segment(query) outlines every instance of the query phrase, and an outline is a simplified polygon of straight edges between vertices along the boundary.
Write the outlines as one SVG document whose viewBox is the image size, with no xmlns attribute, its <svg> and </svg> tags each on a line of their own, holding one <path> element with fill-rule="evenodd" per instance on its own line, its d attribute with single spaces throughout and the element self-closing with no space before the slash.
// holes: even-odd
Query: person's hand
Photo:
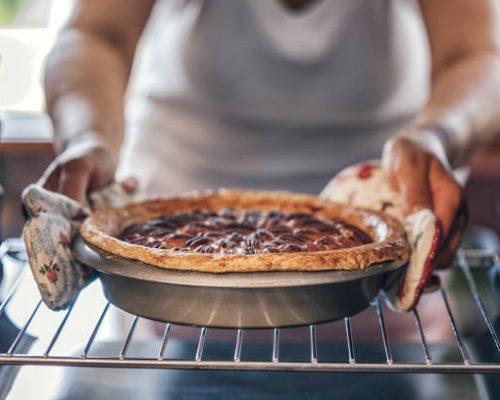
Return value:
<svg viewBox="0 0 500 400">
<path fill-rule="evenodd" d="M 444 152 L 437 141 L 415 140 L 409 137 L 399 136 L 388 141 L 384 147 L 382 160 L 384 168 L 389 174 L 392 186 L 402 194 L 404 210 L 407 215 L 411 214 L 423 208 L 431 209 L 442 224 L 443 237 L 437 262 L 437 268 L 443 268 L 450 264 L 458 248 L 467 219 L 467 210 L 465 202 L 463 189 L 453 176 L 444 156 Z"/>
<path fill-rule="evenodd" d="M 38 182 L 44 187 L 49 190 L 61 193 L 82 203 L 85 201 L 88 192 L 96 190 L 113 181 L 116 167 L 116 158 L 111 150 L 94 142 L 88 141 L 88 142 L 71 145 L 63 152 L 56 157 L 46 170 Z"/>
</svg>

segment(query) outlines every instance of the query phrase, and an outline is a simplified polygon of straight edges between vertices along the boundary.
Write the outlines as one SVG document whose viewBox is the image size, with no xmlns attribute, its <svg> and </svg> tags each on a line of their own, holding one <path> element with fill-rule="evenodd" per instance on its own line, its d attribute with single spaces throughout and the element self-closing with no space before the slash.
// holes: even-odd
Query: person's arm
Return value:
<svg viewBox="0 0 500 400">
<path fill-rule="evenodd" d="M 41 179 L 46 188 L 60 192 L 78 200 L 83 201 L 88 190 L 93 190 L 113 180 L 119 151 L 123 139 L 124 123 L 124 97 L 136 47 L 155 0 L 78 0 L 70 23 L 59 33 L 55 46 L 48 58 L 45 79 L 45 90 L 48 111 L 54 126 L 55 149 L 58 156 Z"/>
<path fill-rule="evenodd" d="M 390 173 L 393 183 L 403 195 L 408 214 L 422 207 L 433 209 L 443 224 L 445 239 L 443 246 L 442 263 L 448 262 L 458 246 L 465 219 L 463 215 L 464 208 L 463 190 L 453 178 L 450 169 L 466 164 L 475 153 L 493 140 L 500 132 L 500 68 L 499 31 L 500 23 L 496 0 L 419 0 L 429 40 L 431 59 L 431 85 L 430 98 L 413 122 L 386 144 L 383 157 L 384 165 Z"/>
</svg>

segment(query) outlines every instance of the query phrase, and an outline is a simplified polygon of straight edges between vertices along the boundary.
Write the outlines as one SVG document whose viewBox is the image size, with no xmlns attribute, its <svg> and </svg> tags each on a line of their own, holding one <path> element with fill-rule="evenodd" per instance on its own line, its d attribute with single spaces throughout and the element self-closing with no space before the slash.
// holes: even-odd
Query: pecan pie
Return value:
<svg viewBox="0 0 500 400">
<path fill-rule="evenodd" d="M 379 213 L 349 207 L 321 200 L 314 196 L 281 192 L 257 192 L 238 190 L 221 190 L 216 192 L 197 193 L 184 196 L 152 200 L 117 208 L 102 209 L 92 214 L 81 227 L 81 234 L 87 242 L 111 254 L 140 261 L 163 268 L 213 272 L 297 270 L 308 271 L 338 269 L 363 269 L 372 264 L 390 260 L 408 258 L 408 251 L 402 228 L 398 222 Z"/>
</svg>

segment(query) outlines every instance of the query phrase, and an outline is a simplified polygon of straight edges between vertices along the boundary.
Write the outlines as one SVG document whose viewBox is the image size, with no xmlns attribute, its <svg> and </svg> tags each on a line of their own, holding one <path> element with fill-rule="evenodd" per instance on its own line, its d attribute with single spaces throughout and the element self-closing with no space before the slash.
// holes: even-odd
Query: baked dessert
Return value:
<svg viewBox="0 0 500 400">
<path fill-rule="evenodd" d="M 261 192 L 238 190 L 222 190 L 214 192 L 195 193 L 183 196 L 151 200 L 116 208 L 99 209 L 82 223 L 81 234 L 88 243 L 108 253 L 164 268 L 210 272 L 238 272 L 291 270 L 312 271 L 339 269 L 364 269 L 373 264 L 391 260 L 408 258 L 408 248 L 401 225 L 391 218 L 376 212 L 354 208 L 321 200 L 314 196 L 284 192 Z"/>
</svg>

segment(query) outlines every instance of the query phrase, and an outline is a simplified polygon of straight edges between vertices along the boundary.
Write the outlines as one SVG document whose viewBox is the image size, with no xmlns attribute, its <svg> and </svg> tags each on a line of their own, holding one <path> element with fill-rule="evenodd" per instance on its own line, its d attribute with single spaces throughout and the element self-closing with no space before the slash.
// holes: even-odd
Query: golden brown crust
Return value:
<svg viewBox="0 0 500 400">
<path fill-rule="evenodd" d="M 339 269 L 347 270 L 364 269 L 373 264 L 396 259 L 408 260 L 409 252 L 402 226 L 395 220 L 380 213 L 346 206 L 325 201 L 314 196 L 284 192 L 246 191 L 234 189 L 194 193 L 182 196 L 156 199 L 138 203 L 134 203 L 118 208 L 107 208 L 98 210 L 85 220 L 80 229 L 81 234 L 87 242 L 111 254 L 168 269 L 189 270 L 217 273 L 291 270 L 312 271 Z M 202 210 L 217 210 L 229 207 L 239 210 L 251 209 L 270 210 L 280 210 L 286 212 L 307 212 L 322 216 L 342 220 L 365 231 L 373 238 L 375 242 L 351 248 L 326 251 L 286 253 L 271 253 L 250 255 L 242 254 L 203 254 L 192 252 L 179 252 L 168 249 L 155 249 L 139 245 L 130 244 L 115 237 L 127 226 L 133 223 L 144 221 L 162 215 L 174 215 L 177 211 Z"/>
</svg>

